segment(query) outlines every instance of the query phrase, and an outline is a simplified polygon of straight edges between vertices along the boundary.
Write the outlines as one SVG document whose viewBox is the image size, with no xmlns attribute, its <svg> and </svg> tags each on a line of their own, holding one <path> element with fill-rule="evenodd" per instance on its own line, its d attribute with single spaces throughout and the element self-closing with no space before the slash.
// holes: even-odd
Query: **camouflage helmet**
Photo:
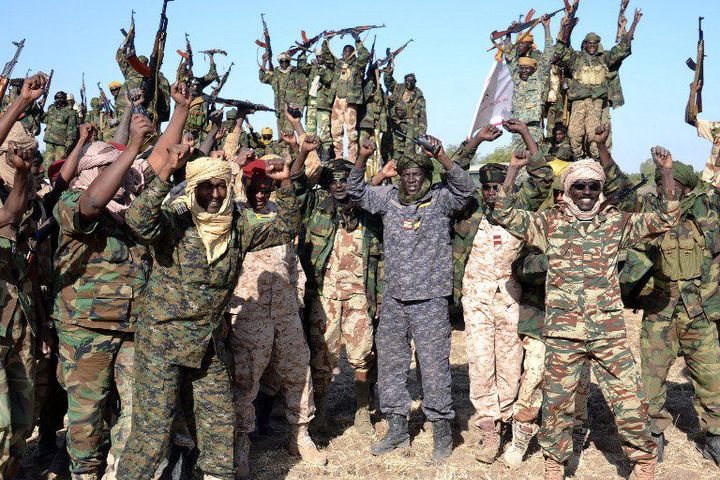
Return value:
<svg viewBox="0 0 720 480">
<path fill-rule="evenodd" d="M 504 182 L 508 171 L 508 166 L 504 164 L 494 163 L 487 163 L 480 168 L 479 173 L 479 179 L 481 184 L 494 183 L 499 184 Z"/>
<path fill-rule="evenodd" d="M 226 119 L 229 120 L 235 120 L 237 117 L 237 109 L 232 109 L 226 112 Z"/>
</svg>

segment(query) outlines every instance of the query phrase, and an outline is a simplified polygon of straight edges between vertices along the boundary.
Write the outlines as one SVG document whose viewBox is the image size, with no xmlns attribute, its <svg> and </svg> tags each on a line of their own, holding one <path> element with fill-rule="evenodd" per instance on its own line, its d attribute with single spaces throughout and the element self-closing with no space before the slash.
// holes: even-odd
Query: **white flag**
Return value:
<svg viewBox="0 0 720 480">
<path fill-rule="evenodd" d="M 496 62 L 492 67 L 486 80 L 483 89 L 469 134 L 470 136 L 481 127 L 490 124 L 497 125 L 503 121 L 510 118 L 512 104 L 513 88 L 513 84 L 510 72 L 505 62 L 501 60 Z"/>
</svg>

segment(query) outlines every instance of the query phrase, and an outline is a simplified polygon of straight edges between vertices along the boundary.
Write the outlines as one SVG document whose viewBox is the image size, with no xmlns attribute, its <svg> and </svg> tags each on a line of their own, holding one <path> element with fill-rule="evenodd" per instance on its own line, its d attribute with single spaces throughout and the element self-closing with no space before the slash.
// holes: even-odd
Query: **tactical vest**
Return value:
<svg viewBox="0 0 720 480">
<path fill-rule="evenodd" d="M 706 249 L 704 237 L 692 220 L 686 220 L 680 224 L 679 228 L 670 231 L 663 235 L 660 245 L 660 254 L 657 264 L 662 276 L 671 281 L 690 280 L 700 278 L 702 265 Z"/>
<path fill-rule="evenodd" d="M 602 85 L 606 80 L 609 73 L 608 67 L 603 63 L 599 64 L 584 64 L 581 68 L 574 72 L 574 76 L 573 78 L 582 84 L 588 86 L 593 86 Z"/>
</svg>

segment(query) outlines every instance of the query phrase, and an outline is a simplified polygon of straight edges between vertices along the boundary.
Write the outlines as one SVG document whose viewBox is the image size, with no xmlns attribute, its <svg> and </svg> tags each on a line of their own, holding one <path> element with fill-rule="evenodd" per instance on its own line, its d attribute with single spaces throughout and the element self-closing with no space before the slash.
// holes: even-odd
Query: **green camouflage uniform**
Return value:
<svg viewBox="0 0 720 480">
<path fill-rule="evenodd" d="M 572 161 L 573 159 L 572 149 L 570 146 L 569 138 L 567 136 L 560 144 L 554 144 L 554 137 L 547 138 L 542 144 L 538 144 L 539 148 L 546 157 L 548 161 L 555 159 L 566 161 Z"/>
<path fill-rule="evenodd" d="M 44 140 L 46 147 L 43 164 L 46 172 L 50 165 L 56 161 L 65 158 L 67 153 L 71 150 L 78 138 L 78 118 L 77 113 L 68 106 L 58 109 L 54 104 L 49 107 L 45 117 L 44 122 L 47 126 L 45 131 Z"/>
<path fill-rule="evenodd" d="M 97 141 L 104 141 L 108 142 L 112 140 L 112 137 L 108 137 L 107 135 L 109 128 L 107 115 L 101 108 L 102 105 L 97 97 L 91 100 L 91 109 L 85 116 L 85 123 L 89 123 L 94 125 L 98 128 Z"/>
<path fill-rule="evenodd" d="M 531 213 L 512 207 L 512 200 L 501 192 L 493 212 L 494 219 L 514 235 L 545 253 L 548 259 L 546 290 L 546 315 L 543 333 L 546 337 L 545 376 L 543 388 L 542 427 L 537 437 L 546 455 L 563 464 L 571 457 L 574 398 L 583 364 L 589 359 L 604 395 L 613 410 L 625 452 L 633 460 L 650 460 L 654 458 L 656 447 L 650 433 L 646 399 L 640 383 L 640 377 L 627 343 L 617 268 L 619 254 L 622 249 L 639 241 L 659 235 L 677 224 L 679 209 L 678 201 L 662 202 L 659 212 L 643 214 L 630 214 L 609 206 L 588 222 L 580 222 L 563 210 L 555 208 L 539 213 Z"/>
<path fill-rule="evenodd" d="M 86 225 L 82 222 L 79 211 L 80 190 L 69 190 L 62 195 L 52 212 L 60 228 L 53 288 L 55 299 L 53 314 L 59 338 L 59 381 L 68 394 L 68 421 L 67 448 L 72 462 L 71 471 L 76 474 L 97 472 L 103 463 L 104 413 L 113 383 L 115 384 L 121 401 L 121 413 L 111 431 L 111 458 L 107 463 L 113 467 L 129 436 L 131 418 L 135 320 L 140 307 L 138 302 L 147 281 L 152 261 L 147 249 L 137 245 L 127 227 L 121 226 L 105 211 L 97 221 Z"/>
<path fill-rule="evenodd" d="M 660 434 L 674 422 L 665 405 L 667 394 L 667 376 L 670 368 L 679 354 L 684 357 L 694 388 L 694 405 L 702 428 L 712 434 L 720 435 L 720 348 L 715 322 L 720 319 L 720 295 L 717 288 L 720 278 L 720 226 L 718 222 L 720 199 L 716 190 L 702 181 L 683 203 L 681 223 L 651 243 L 642 244 L 629 251 L 621 279 L 625 291 L 634 290 L 630 295 L 639 302 L 636 306 L 643 309 L 643 319 L 640 339 L 643 383 L 648 396 L 651 427 L 654 434 Z M 650 211 L 658 205 L 658 198 L 648 195 L 642 200 L 641 211 Z"/>
<path fill-rule="evenodd" d="M 305 118 L 306 132 L 310 134 L 316 134 L 318 125 L 317 120 L 317 106 L 318 94 L 320 87 L 320 69 L 323 67 L 306 63 L 306 66 L 304 70 L 307 80 L 307 108 Z"/>
<path fill-rule="evenodd" d="M 375 153 L 368 163 L 366 170 L 366 178 L 370 178 L 382 168 L 383 164 L 382 159 L 385 153 L 389 153 L 383 151 L 384 142 L 383 138 L 388 129 L 387 108 L 387 99 L 381 86 L 379 85 L 377 77 L 368 80 L 365 86 L 365 102 L 359 113 L 358 127 L 360 132 L 359 141 L 361 145 L 367 140 L 371 138 L 376 147 Z"/>
<path fill-rule="evenodd" d="M 609 106 L 619 107 L 623 103 L 618 74 L 621 64 L 631 53 L 631 43 L 624 37 L 619 43 L 606 53 L 600 44 L 596 55 L 590 55 L 583 48 L 577 53 L 572 47 L 559 40 L 556 46 L 556 53 L 572 74 L 572 81 L 568 92 L 571 112 L 568 130 L 574 158 L 582 158 L 587 156 L 598 157 L 597 147 L 591 141 L 595 128 L 601 123 L 610 123 Z M 600 38 L 590 33 L 586 38 Z M 611 146 L 610 138 L 607 146 Z"/>
<path fill-rule="evenodd" d="M 323 150 L 328 151 L 332 148 L 331 123 L 331 115 L 335 94 L 335 87 L 333 84 L 334 73 L 330 68 L 323 66 L 318 66 L 318 88 L 316 100 L 316 112 L 317 134 L 321 142 Z"/>
<path fill-rule="evenodd" d="M 258 138 L 250 138 L 250 147 L 254 149 L 257 158 L 270 154 L 278 155 L 282 157 L 286 156 L 288 152 L 287 144 L 279 140 L 273 140 L 265 146 Z M 254 132 L 251 132 L 250 136 L 252 137 Z"/>
<path fill-rule="evenodd" d="M 145 242 L 153 246 L 156 261 L 146 289 L 143 313 L 138 321 L 137 338 L 137 363 L 144 366 L 136 372 L 134 392 L 133 430 L 121 460 L 118 479 L 143 479 L 152 478 L 168 447 L 181 386 L 191 389 L 194 405 L 185 407 L 185 413 L 194 412 L 195 440 L 200 451 L 198 466 L 206 476 L 230 480 L 234 479 L 233 462 L 233 436 L 234 412 L 229 367 L 231 363 L 226 346 L 226 335 L 222 326 L 223 313 L 235 285 L 245 252 L 288 243 L 294 239 L 299 221 L 296 199 L 290 189 L 280 189 L 277 196 L 278 214 L 272 221 L 250 226 L 245 216 L 235 209 L 232 232 L 227 252 L 212 264 L 208 266 L 206 251 L 189 212 L 184 208 L 163 208 L 161 204 L 173 186 L 155 177 L 129 209 L 126 218 L 128 226 Z"/>
<path fill-rule="evenodd" d="M 542 143 L 544 136 L 543 127 L 544 107 L 549 88 L 549 68 L 554 54 L 554 50 L 551 40 L 537 62 L 536 71 L 524 82 L 520 77 L 518 68 L 511 69 L 512 80 L 514 84 L 511 117 L 521 119 L 527 126 L 533 138 L 538 145 Z M 526 147 L 520 134 L 513 134 L 512 149 L 516 150 Z"/>
<path fill-rule="evenodd" d="M 119 95 L 115 100 L 115 109 L 118 119 L 122 118 L 126 105 L 125 95 L 126 89 L 125 84 L 129 90 L 136 88 L 142 88 L 144 79 L 127 61 L 122 47 L 116 52 L 116 60 L 125 80 Z M 161 72 L 159 80 L 158 105 L 155 107 L 148 107 L 148 113 L 152 121 L 157 118 L 158 130 L 161 123 L 168 121 L 170 116 L 170 84 Z M 150 105 L 152 99 L 145 98 L 145 106 Z"/>
<path fill-rule="evenodd" d="M 390 119 L 390 126 L 393 130 L 392 138 L 393 144 L 392 158 L 399 158 L 406 155 L 414 155 L 416 147 L 409 139 L 425 134 L 427 130 L 427 122 L 426 103 L 422 90 L 416 87 L 412 90 L 407 89 L 404 83 L 397 83 L 392 74 L 385 73 L 384 78 L 384 84 L 389 93 L 388 108 Z M 409 138 L 406 140 L 394 132 L 395 128 L 401 131 Z"/>
<path fill-rule="evenodd" d="M 190 131 L 194 133 L 198 139 L 198 145 L 202 142 L 210 129 L 209 118 L 209 106 L 201 94 L 193 100 L 190 106 L 187 120 L 185 126 L 185 131 Z M 212 63 L 208 72 L 204 77 L 194 77 L 191 81 L 197 82 L 201 91 L 211 83 L 218 79 L 218 75 L 216 65 Z"/>
<path fill-rule="evenodd" d="M 290 103 L 297 105 L 302 112 L 307 103 L 308 85 L 308 79 L 306 75 L 304 66 L 306 63 L 306 54 L 303 52 L 298 59 L 298 67 L 289 66 L 287 70 L 283 72 L 279 67 L 275 67 L 273 71 L 265 70 L 259 70 L 259 79 L 261 83 L 271 85 L 274 93 L 274 107 L 276 111 L 278 132 L 293 131 L 293 127 L 288 122 L 284 113 L 286 105 Z"/>
</svg>

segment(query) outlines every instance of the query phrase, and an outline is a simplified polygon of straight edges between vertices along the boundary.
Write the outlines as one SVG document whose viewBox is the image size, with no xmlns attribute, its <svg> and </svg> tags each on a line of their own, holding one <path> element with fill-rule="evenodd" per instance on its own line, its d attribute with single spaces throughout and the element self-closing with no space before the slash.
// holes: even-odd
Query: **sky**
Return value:
<svg viewBox="0 0 720 480">
<path fill-rule="evenodd" d="M 365 0 L 361 2 L 267 0 L 259 3 L 242 0 L 176 0 L 168 3 L 168 37 L 163 72 L 172 81 L 179 61 L 176 49 L 184 50 L 184 34 L 189 32 L 194 51 L 218 48 L 228 50 L 228 58 L 217 57 L 221 75 L 232 61 L 235 65 L 223 92 L 223 96 L 273 105 L 272 88 L 257 81 L 258 49 L 254 41 L 262 36 L 260 13 L 265 13 L 275 54 L 290 47 L 304 29 L 310 37 L 325 29 L 337 29 L 364 24 L 386 24 L 386 28 L 372 31 L 367 39 L 368 48 L 377 34 L 377 52 L 396 48 L 412 37 L 415 41 L 396 59 L 396 77 L 413 71 L 427 100 L 428 132 L 448 144 L 457 144 L 467 135 L 484 81 L 495 58 L 488 52 L 490 31 L 506 29 L 510 22 L 533 7 L 539 14 L 562 8 L 562 0 L 439 0 L 391 1 Z M 628 172 L 638 171 L 640 163 L 649 157 L 649 148 L 658 144 L 669 148 L 676 158 L 702 169 L 711 149 L 710 143 L 697 137 L 695 130 L 684 122 L 684 111 L 693 74 L 685 65 L 685 60 L 696 55 L 698 15 L 705 16 L 706 63 L 703 119 L 720 120 L 720 15 L 717 0 L 631 0 L 626 16 L 631 23 L 634 8 L 641 8 L 644 14 L 636 33 L 632 54 L 622 66 L 621 75 L 626 105 L 613 111 L 613 157 Z M 98 95 L 96 84 L 99 80 L 105 89 L 110 80 L 123 80 L 114 58 L 123 39 L 119 28 L 128 28 L 131 9 L 136 11 L 136 47 L 139 54 L 150 55 L 163 0 L 82 0 L 18 2 L 2 1 L 5 20 L 0 41 L 0 65 L 9 60 L 15 51 L 10 41 L 26 38 L 26 45 L 13 76 L 24 76 L 27 71 L 56 69 L 50 96 L 60 89 L 73 93 L 79 100 L 80 79 L 84 71 L 89 98 Z M 593 30 L 602 36 L 606 49 L 614 42 L 619 0 L 582 0 L 573 42 L 576 48 L 586 33 Z M 254 127 L 276 126 L 272 113 L 257 113 L 250 118 Z M 481 155 L 511 141 L 507 133 L 493 144 L 481 145 Z M 204 75 L 207 62 L 196 53 L 194 73 Z M 331 40 L 331 47 L 336 55 L 351 38 Z M 551 27 L 554 38 L 559 27 L 561 13 L 552 19 Z M 537 27 L 536 39 L 542 39 L 541 27 Z"/>
</svg>

